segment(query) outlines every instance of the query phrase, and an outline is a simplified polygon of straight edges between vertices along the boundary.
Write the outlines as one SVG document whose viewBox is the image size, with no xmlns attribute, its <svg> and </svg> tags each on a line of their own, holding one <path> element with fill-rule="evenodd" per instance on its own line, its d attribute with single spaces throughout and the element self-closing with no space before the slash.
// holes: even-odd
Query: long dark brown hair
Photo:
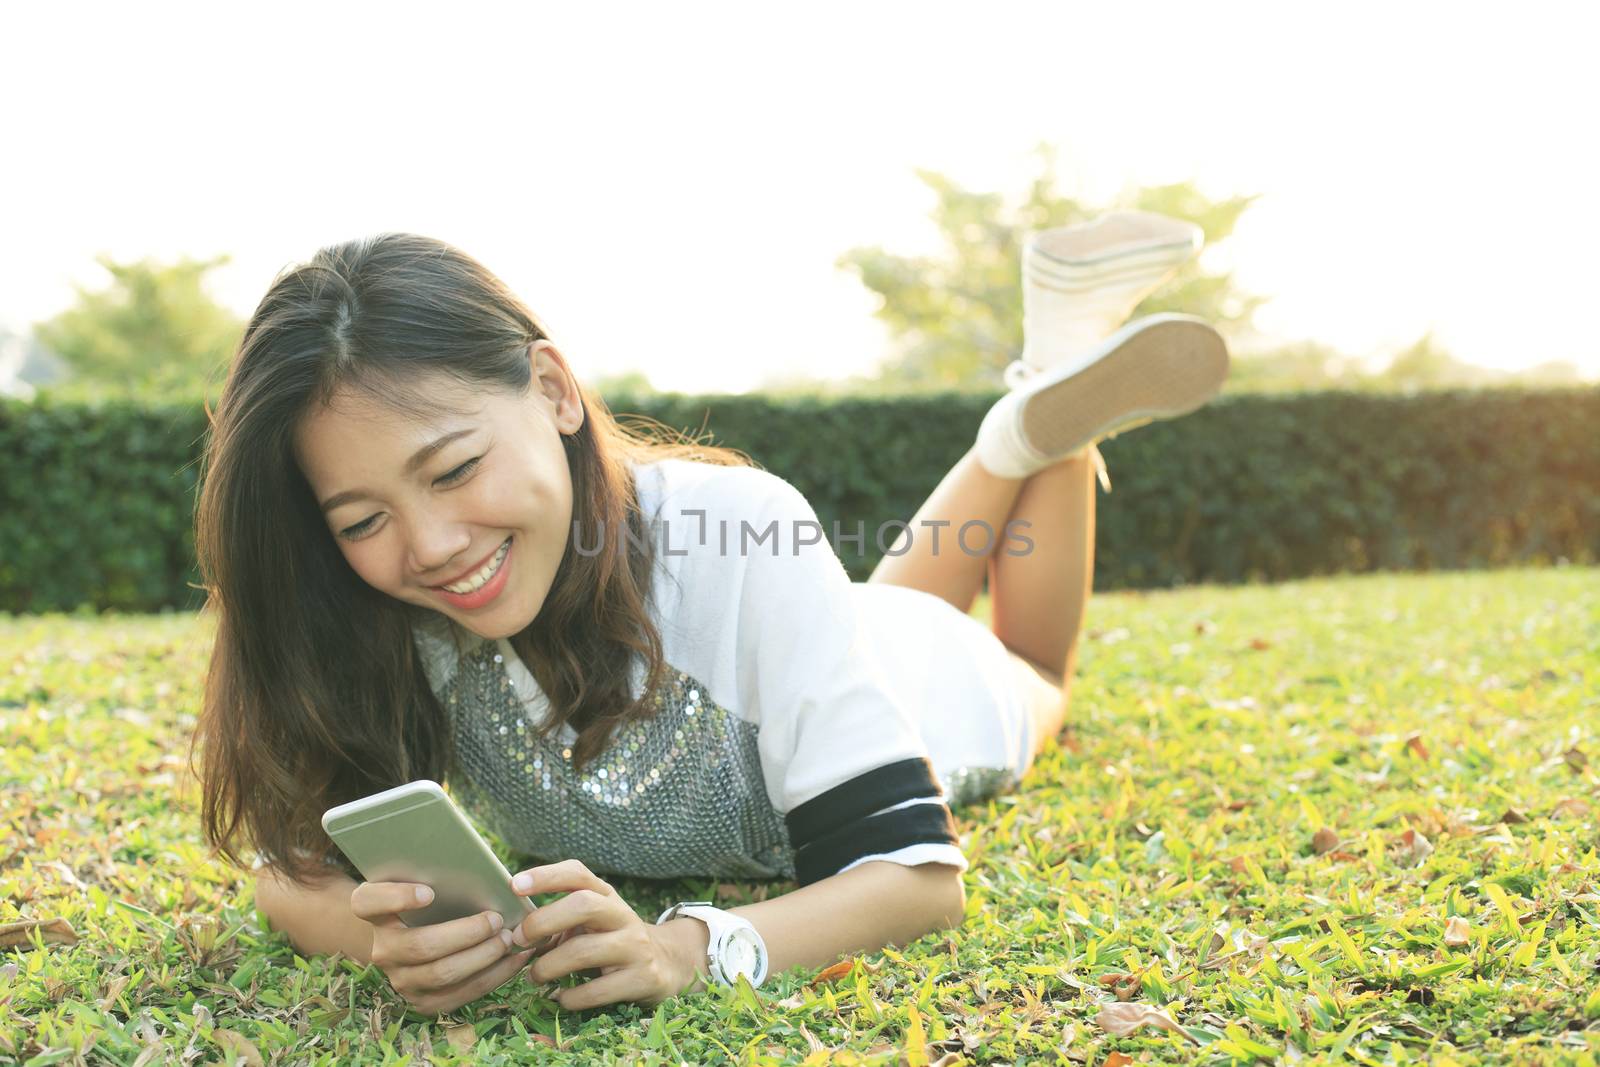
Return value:
<svg viewBox="0 0 1600 1067">
<path fill-rule="evenodd" d="M 196 551 L 217 628 L 191 758 L 199 751 L 205 837 L 222 855 L 239 864 L 246 844 L 295 882 L 317 881 L 334 851 L 319 822 L 324 809 L 417 778 L 445 779 L 451 760 L 449 721 L 427 682 L 410 629 L 417 610 L 367 585 L 345 561 L 293 456 L 293 434 L 301 418 L 344 386 L 365 390 L 402 412 L 438 412 L 420 372 L 442 372 L 461 382 L 526 392 L 533 382 L 527 348 L 547 334 L 526 305 L 481 263 L 444 242 L 412 234 L 387 233 L 327 247 L 278 276 L 248 323 L 210 424 L 196 517 Z M 677 456 L 725 465 L 749 465 L 748 456 L 693 440 L 641 417 L 614 418 L 598 395 L 579 383 L 585 418 L 577 432 L 560 436 L 572 476 L 574 529 L 629 531 L 578 553 L 572 536 L 538 617 L 509 640 L 552 703 L 551 729 L 566 722 L 579 732 L 573 760 L 580 766 L 601 752 L 617 724 L 648 714 L 665 672 L 661 639 L 647 612 L 654 551 L 628 463 Z M 646 685 L 638 700 L 629 690 L 636 656 L 646 664 Z"/>
</svg>

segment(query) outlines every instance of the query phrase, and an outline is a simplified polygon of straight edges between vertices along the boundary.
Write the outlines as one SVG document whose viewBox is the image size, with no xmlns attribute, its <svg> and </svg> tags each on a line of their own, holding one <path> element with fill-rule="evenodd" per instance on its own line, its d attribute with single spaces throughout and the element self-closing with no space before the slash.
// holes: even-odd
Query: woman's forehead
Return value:
<svg viewBox="0 0 1600 1067">
<path fill-rule="evenodd" d="M 294 445 L 303 465 L 344 467 L 352 460 L 393 451 L 412 450 L 452 431 L 470 427 L 487 419 L 488 395 L 481 391 L 475 395 L 460 383 L 449 381 L 424 391 L 387 391 L 380 388 L 340 386 L 326 402 L 313 401 L 299 421 L 294 432 Z"/>
<path fill-rule="evenodd" d="M 342 424 L 404 431 L 417 426 L 428 426 L 482 415 L 492 391 L 481 384 L 463 382 L 449 376 L 430 372 L 398 380 L 391 378 L 341 383 L 326 400 L 317 399 L 308 406 L 305 419 L 333 420 Z"/>
</svg>

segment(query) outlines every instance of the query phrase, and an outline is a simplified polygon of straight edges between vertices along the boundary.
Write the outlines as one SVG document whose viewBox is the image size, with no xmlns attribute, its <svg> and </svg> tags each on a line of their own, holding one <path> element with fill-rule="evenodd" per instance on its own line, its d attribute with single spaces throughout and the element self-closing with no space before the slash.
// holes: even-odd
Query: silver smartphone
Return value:
<svg viewBox="0 0 1600 1067">
<path fill-rule="evenodd" d="M 536 909 L 531 901 L 510 889 L 510 874 L 479 833 L 436 782 L 419 780 L 329 809 L 322 818 L 322 827 L 368 882 L 403 882 L 423 884 L 434 889 L 434 900 L 426 907 L 398 914 L 407 926 L 431 925 L 494 909 L 500 913 L 508 929 Z"/>
</svg>

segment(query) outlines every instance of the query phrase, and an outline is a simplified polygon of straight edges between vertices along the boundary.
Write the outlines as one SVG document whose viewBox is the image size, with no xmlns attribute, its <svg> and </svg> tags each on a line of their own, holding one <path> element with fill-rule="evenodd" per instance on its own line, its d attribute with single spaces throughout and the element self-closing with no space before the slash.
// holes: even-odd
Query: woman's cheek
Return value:
<svg viewBox="0 0 1600 1067">
<path fill-rule="evenodd" d="M 386 571 L 377 553 L 362 542 L 357 542 L 343 550 L 346 560 L 356 574 L 368 585 L 382 592 L 390 592 L 399 588 L 400 584 L 396 576 L 387 576 Z"/>
</svg>

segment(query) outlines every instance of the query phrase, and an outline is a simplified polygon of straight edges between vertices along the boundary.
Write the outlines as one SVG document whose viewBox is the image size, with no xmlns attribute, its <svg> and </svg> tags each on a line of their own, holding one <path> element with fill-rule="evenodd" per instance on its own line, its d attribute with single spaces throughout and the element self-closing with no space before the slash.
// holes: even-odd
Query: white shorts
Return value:
<svg viewBox="0 0 1600 1067">
<path fill-rule="evenodd" d="M 919 717 L 922 737 L 936 776 L 944 783 L 953 805 L 981 798 L 1013 787 L 1028 771 L 1034 749 L 1034 726 L 1022 686 L 1022 679 L 1009 650 L 988 627 L 934 594 L 904 586 L 870 582 L 853 584 L 860 618 L 876 645 L 890 685 Z"/>
</svg>

